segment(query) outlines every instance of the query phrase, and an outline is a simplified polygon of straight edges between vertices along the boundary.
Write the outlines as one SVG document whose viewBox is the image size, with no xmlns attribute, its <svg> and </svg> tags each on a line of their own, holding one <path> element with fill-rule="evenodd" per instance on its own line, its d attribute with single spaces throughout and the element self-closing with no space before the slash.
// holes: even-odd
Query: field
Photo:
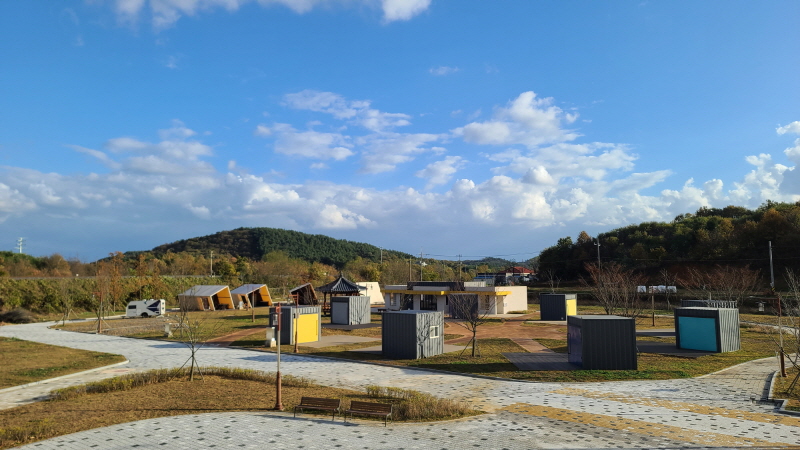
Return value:
<svg viewBox="0 0 800 450">
<path fill-rule="evenodd" d="M 108 365 L 125 360 L 124 356 L 54 346 L 15 339 L 0 338 L 0 389 L 24 384 L 78 372 Z"/>
</svg>

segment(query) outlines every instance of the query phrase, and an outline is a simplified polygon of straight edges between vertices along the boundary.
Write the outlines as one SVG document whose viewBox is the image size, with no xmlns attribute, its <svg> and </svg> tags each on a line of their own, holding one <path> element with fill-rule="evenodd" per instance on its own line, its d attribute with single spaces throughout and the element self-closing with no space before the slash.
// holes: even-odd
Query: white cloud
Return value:
<svg viewBox="0 0 800 450">
<path fill-rule="evenodd" d="M 382 0 L 382 3 L 385 21 L 389 22 L 399 20 L 408 20 L 424 11 L 429 7 L 431 0 Z"/>
<path fill-rule="evenodd" d="M 388 113 L 370 108 L 370 101 L 349 101 L 336 93 L 305 90 L 297 93 L 284 95 L 285 104 L 291 108 L 325 113 L 333 115 L 337 119 L 347 119 L 351 123 L 361 126 L 371 131 L 378 132 L 397 127 L 409 125 L 410 115 L 399 113 Z"/>
<path fill-rule="evenodd" d="M 105 153 L 100 151 L 79 146 L 75 145 L 68 145 L 67 147 L 71 148 L 81 153 L 86 154 L 95 158 L 105 165 L 113 169 L 120 169 L 120 164 L 112 159 Z"/>
<path fill-rule="evenodd" d="M 354 213 L 348 209 L 339 207 L 335 205 L 328 204 L 324 206 L 317 219 L 316 224 L 319 228 L 328 229 L 354 229 L 360 226 L 367 226 L 372 223 L 369 219 L 359 214 Z"/>
<path fill-rule="evenodd" d="M 412 161 L 416 155 L 428 152 L 441 153 L 443 149 L 436 147 L 426 147 L 426 144 L 440 140 L 442 136 L 431 134 L 409 134 L 386 133 L 379 135 L 371 135 L 360 139 L 358 143 L 366 147 L 362 161 L 361 172 L 374 174 L 394 170 L 397 165 Z"/>
<path fill-rule="evenodd" d="M 430 164 L 425 168 L 415 173 L 417 177 L 429 180 L 425 189 L 429 189 L 434 186 L 444 184 L 450 181 L 456 172 L 465 165 L 465 161 L 459 156 L 448 156 L 444 159 Z"/>
<path fill-rule="evenodd" d="M 538 98 L 534 92 L 530 91 L 521 94 L 504 108 L 496 108 L 492 120 L 483 122 L 474 122 L 452 131 L 457 136 L 461 136 L 467 142 L 485 145 L 509 145 L 520 144 L 532 148 L 545 144 L 549 144 L 572 141 L 581 135 L 573 131 L 565 129 L 564 125 L 573 123 L 577 118 L 577 114 L 565 113 L 561 108 L 554 106 L 552 98 Z"/>
<path fill-rule="evenodd" d="M 430 73 L 437 76 L 443 76 L 452 74 L 457 72 L 461 69 L 457 68 L 459 67 L 440 66 L 433 68 L 429 69 Z"/>
<path fill-rule="evenodd" d="M 271 129 L 278 135 L 274 147 L 277 153 L 308 158 L 325 160 L 330 159 L 341 161 L 354 154 L 350 149 L 351 145 L 346 137 L 337 133 L 329 133 L 317 132 L 312 130 L 300 132 L 287 124 L 274 124 Z"/>
<path fill-rule="evenodd" d="M 183 16 L 193 16 L 201 12 L 210 12 L 220 9 L 230 12 L 236 12 L 242 5 L 253 2 L 253 0 L 116 0 L 115 9 L 120 23 L 135 24 L 142 13 L 147 10 L 150 14 L 153 27 L 157 30 L 161 30 L 171 27 Z M 346 6 L 359 3 L 377 7 L 382 10 L 384 22 L 391 22 L 401 20 L 408 20 L 428 9 L 432 0 L 254 0 L 265 8 L 276 5 L 286 7 L 298 14 L 304 14 L 319 6 L 339 5 Z"/>
<path fill-rule="evenodd" d="M 785 126 L 782 126 L 776 129 L 777 133 L 780 135 L 787 133 L 800 134 L 800 121 L 795 121 Z"/>
<path fill-rule="evenodd" d="M 254 131 L 254 135 L 263 137 L 266 136 L 270 136 L 272 133 L 271 129 L 265 125 L 259 124 Z"/>
</svg>

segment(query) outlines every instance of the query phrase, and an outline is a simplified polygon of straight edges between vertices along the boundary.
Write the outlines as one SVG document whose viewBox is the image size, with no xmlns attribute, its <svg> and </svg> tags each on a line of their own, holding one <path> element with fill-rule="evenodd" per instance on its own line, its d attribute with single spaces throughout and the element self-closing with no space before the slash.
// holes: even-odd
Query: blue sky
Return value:
<svg viewBox="0 0 800 450">
<path fill-rule="evenodd" d="M 300 0 L 102 0 L 39 2 L 8 0 L 0 2 L 0 197 L 0 248 L 13 249 L 17 237 L 26 237 L 26 253 L 95 259 L 114 251 L 142 250 L 172 241 L 240 227 L 269 226 L 321 234 L 445 258 L 495 256 L 524 261 L 564 236 L 600 232 L 640 221 L 665 221 L 703 206 L 739 205 L 753 208 L 767 200 L 800 201 L 800 26 L 800 3 L 793 1 L 654 1 Z"/>
</svg>

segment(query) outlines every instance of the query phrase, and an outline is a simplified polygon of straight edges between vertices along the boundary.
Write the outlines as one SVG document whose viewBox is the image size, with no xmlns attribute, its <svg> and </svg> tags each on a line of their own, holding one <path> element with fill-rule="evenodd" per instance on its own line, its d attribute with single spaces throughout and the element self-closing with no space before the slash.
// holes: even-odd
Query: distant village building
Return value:
<svg viewBox="0 0 800 450">
<path fill-rule="evenodd" d="M 512 266 L 498 272 L 493 272 L 477 273 L 473 280 L 485 282 L 487 286 L 499 286 L 514 285 L 529 282 L 535 280 L 535 273 L 533 270 L 520 266 Z"/>
</svg>

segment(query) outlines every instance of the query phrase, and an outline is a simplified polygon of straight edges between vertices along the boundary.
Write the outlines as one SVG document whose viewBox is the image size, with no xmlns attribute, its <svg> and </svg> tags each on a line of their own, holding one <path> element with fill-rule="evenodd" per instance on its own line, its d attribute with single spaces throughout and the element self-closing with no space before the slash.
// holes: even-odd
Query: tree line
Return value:
<svg viewBox="0 0 800 450">
<path fill-rule="evenodd" d="M 574 242 L 570 236 L 559 239 L 556 244 L 543 250 L 538 257 L 539 272 L 551 272 L 563 280 L 575 280 L 589 275 L 585 264 L 594 262 L 618 264 L 627 269 L 634 269 L 651 277 L 666 269 L 682 275 L 692 268 L 713 267 L 719 265 L 746 266 L 765 274 L 769 273 L 769 246 L 771 241 L 774 273 L 783 273 L 785 269 L 795 270 L 800 264 L 797 255 L 800 251 L 800 203 L 781 203 L 768 201 L 755 210 L 734 206 L 722 208 L 700 208 L 693 214 L 681 214 L 670 222 L 645 222 L 616 229 L 600 234 L 594 238 L 582 231 Z"/>
</svg>

